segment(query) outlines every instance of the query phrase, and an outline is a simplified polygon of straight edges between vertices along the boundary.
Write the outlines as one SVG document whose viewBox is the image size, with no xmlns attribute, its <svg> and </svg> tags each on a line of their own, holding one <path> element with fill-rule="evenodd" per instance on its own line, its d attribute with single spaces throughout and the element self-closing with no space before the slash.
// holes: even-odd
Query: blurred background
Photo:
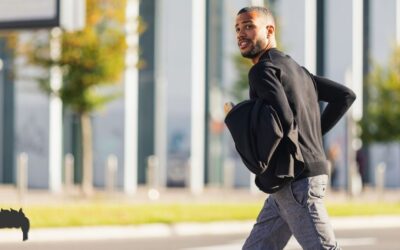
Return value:
<svg viewBox="0 0 400 250">
<path fill-rule="evenodd" d="M 266 197 L 253 184 L 254 178 L 243 165 L 224 122 L 223 104 L 229 101 L 237 103 L 248 98 L 247 74 L 252 63 L 239 55 L 234 28 L 236 14 L 243 7 L 253 5 L 266 6 L 274 12 L 277 23 L 278 47 L 314 74 L 324 76 L 347 86 L 356 93 L 357 99 L 350 110 L 324 138 L 324 145 L 331 168 L 331 186 L 328 198 L 328 211 L 333 216 L 369 216 L 368 219 L 333 219 L 344 246 L 357 246 L 349 249 L 394 249 L 398 246 L 396 232 L 400 227 L 400 142 L 400 0 L 88 0 L 0 0 L 0 194 L 2 207 L 23 206 L 31 221 L 32 228 L 161 223 L 171 224 L 191 221 L 252 220 L 246 224 L 218 224 L 211 232 L 209 223 L 200 232 L 212 233 L 223 231 L 239 234 L 238 236 L 207 238 L 210 242 L 228 242 L 227 247 L 210 249 L 239 249 Z M 183 247 L 205 245 L 204 237 L 178 238 L 194 228 L 180 225 L 171 228 L 176 246 L 164 241 L 145 240 L 120 242 L 119 249 L 153 249 L 190 249 Z M 64 240 L 88 237 L 90 229 L 83 231 L 79 229 L 74 237 L 72 231 L 34 231 L 34 238 L 43 239 L 47 236 Z M 114 237 L 112 231 L 96 229 L 96 237 Z M 99 242 L 96 249 L 116 248 L 116 240 L 110 245 Z M 166 235 L 164 229 L 146 228 L 151 234 Z M 66 249 L 83 249 L 81 245 L 64 245 Z M 371 216 L 389 215 L 396 217 L 375 218 Z M 381 227 L 379 234 L 376 228 L 366 231 L 371 226 Z M 350 232 L 348 226 L 360 226 Z M 52 244 L 40 249 L 54 249 Z M 299 249 L 293 244 L 286 249 Z M 129 239 L 133 231 L 124 235 Z M 133 234 L 142 235 L 142 229 Z"/>
<path fill-rule="evenodd" d="M 176 187 L 189 189 L 192 193 L 201 193 L 205 187 L 251 188 L 252 178 L 240 160 L 224 124 L 223 103 L 229 101 L 238 102 L 247 98 L 247 73 L 251 63 L 239 55 L 234 30 L 235 15 L 239 9 L 248 5 L 267 5 L 276 15 L 279 47 L 315 74 L 324 76 L 350 87 L 359 96 L 352 109 L 324 139 L 325 148 L 332 167 L 332 185 L 334 189 L 358 193 L 365 187 L 400 188 L 400 130 L 397 124 L 400 118 L 398 103 L 400 97 L 399 80 L 400 2 L 395 0 L 314 1 L 272 0 L 268 1 L 220 0 L 188 1 L 184 0 L 158 1 L 154 0 L 74 1 L 42 0 L 33 2 L 1 0 L 0 5 L 0 96 L 0 183 L 7 185 L 19 183 L 29 189 L 44 189 L 53 192 L 62 192 L 66 186 L 81 186 L 85 193 L 112 187 L 128 194 L 134 194 L 139 186 L 152 185 L 161 188 Z"/>
</svg>

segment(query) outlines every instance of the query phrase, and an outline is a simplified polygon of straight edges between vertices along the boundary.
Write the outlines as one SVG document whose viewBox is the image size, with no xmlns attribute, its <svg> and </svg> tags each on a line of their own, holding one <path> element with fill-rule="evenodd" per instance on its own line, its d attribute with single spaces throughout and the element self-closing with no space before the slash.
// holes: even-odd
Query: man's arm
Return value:
<svg viewBox="0 0 400 250">
<path fill-rule="evenodd" d="M 352 90 L 348 88 L 343 85 L 322 77 L 313 75 L 316 84 L 316 88 L 318 93 L 318 97 L 319 101 L 324 101 L 328 103 L 321 116 L 321 126 L 323 135 L 327 133 L 340 119 L 350 107 L 356 98 L 355 94 Z"/>
<path fill-rule="evenodd" d="M 285 134 L 288 132 L 293 122 L 293 114 L 288 101 L 280 79 L 280 70 L 277 68 L 271 66 L 267 67 L 261 64 L 253 66 L 249 73 L 249 79 L 251 87 L 254 89 L 258 97 L 264 100 L 275 109 L 279 118 Z"/>
</svg>

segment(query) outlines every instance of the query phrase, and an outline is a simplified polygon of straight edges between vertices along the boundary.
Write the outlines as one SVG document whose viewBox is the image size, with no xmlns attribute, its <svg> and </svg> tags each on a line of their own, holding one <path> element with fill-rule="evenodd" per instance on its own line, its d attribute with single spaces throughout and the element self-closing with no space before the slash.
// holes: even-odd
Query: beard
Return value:
<svg viewBox="0 0 400 250">
<path fill-rule="evenodd" d="M 250 59 L 254 58 L 258 55 L 263 51 L 261 42 L 259 39 L 251 50 L 245 52 L 241 52 L 241 55 L 246 58 L 250 58 Z"/>
</svg>

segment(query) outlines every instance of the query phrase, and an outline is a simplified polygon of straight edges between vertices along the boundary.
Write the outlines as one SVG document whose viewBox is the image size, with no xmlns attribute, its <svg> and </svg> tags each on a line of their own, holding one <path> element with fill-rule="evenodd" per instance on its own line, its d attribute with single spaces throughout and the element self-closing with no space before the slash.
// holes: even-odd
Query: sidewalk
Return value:
<svg viewBox="0 0 400 250">
<path fill-rule="evenodd" d="M 189 189 L 183 188 L 171 188 L 159 190 L 159 198 L 155 200 L 149 199 L 149 188 L 140 186 L 134 195 L 127 195 L 117 191 L 110 193 L 100 189 L 96 190 L 95 194 L 89 198 L 83 196 L 78 188 L 68 192 L 52 193 L 46 190 L 37 190 L 33 189 L 29 190 L 21 197 L 13 186 L 3 186 L 0 186 L 0 200 L 2 204 L 14 204 L 18 205 L 35 204 L 49 204 L 72 203 L 94 201 L 102 201 L 136 203 L 220 203 L 263 202 L 268 195 L 260 191 L 252 192 L 247 188 L 226 189 L 215 187 L 209 187 L 205 188 L 202 194 L 197 195 L 191 194 Z M 383 193 L 371 188 L 366 187 L 360 195 L 353 197 L 348 196 L 344 190 L 338 191 L 328 190 L 325 201 L 329 203 L 338 203 L 351 201 L 370 202 L 379 201 L 396 202 L 400 202 L 400 189 L 386 189 Z"/>
<path fill-rule="evenodd" d="M 110 240 L 144 238 L 153 238 L 177 236 L 212 235 L 248 234 L 253 226 L 254 221 L 229 221 L 225 222 L 199 223 L 179 223 L 170 225 L 164 224 L 152 224 L 136 226 L 112 226 L 90 227 L 58 228 L 38 229 L 34 229 L 29 232 L 29 242 L 49 242 L 72 241 Z M 400 216 L 374 216 L 372 217 L 333 217 L 332 220 L 333 227 L 337 230 L 366 229 L 383 228 L 400 228 Z M 20 230 L 2 230 L 0 233 L 0 247 L 2 243 L 22 242 L 22 234 Z"/>
</svg>

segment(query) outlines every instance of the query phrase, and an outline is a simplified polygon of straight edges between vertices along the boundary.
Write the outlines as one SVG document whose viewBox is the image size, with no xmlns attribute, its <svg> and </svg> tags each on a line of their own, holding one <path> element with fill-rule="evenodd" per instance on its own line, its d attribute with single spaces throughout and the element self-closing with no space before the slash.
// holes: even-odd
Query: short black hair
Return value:
<svg viewBox="0 0 400 250">
<path fill-rule="evenodd" d="M 270 19 L 273 23 L 275 26 L 275 21 L 274 17 L 272 13 L 268 8 L 259 6 L 248 6 L 250 7 L 245 7 L 240 10 L 239 11 L 237 14 L 238 15 L 249 12 L 256 12 L 263 15 L 268 19 Z"/>
</svg>

